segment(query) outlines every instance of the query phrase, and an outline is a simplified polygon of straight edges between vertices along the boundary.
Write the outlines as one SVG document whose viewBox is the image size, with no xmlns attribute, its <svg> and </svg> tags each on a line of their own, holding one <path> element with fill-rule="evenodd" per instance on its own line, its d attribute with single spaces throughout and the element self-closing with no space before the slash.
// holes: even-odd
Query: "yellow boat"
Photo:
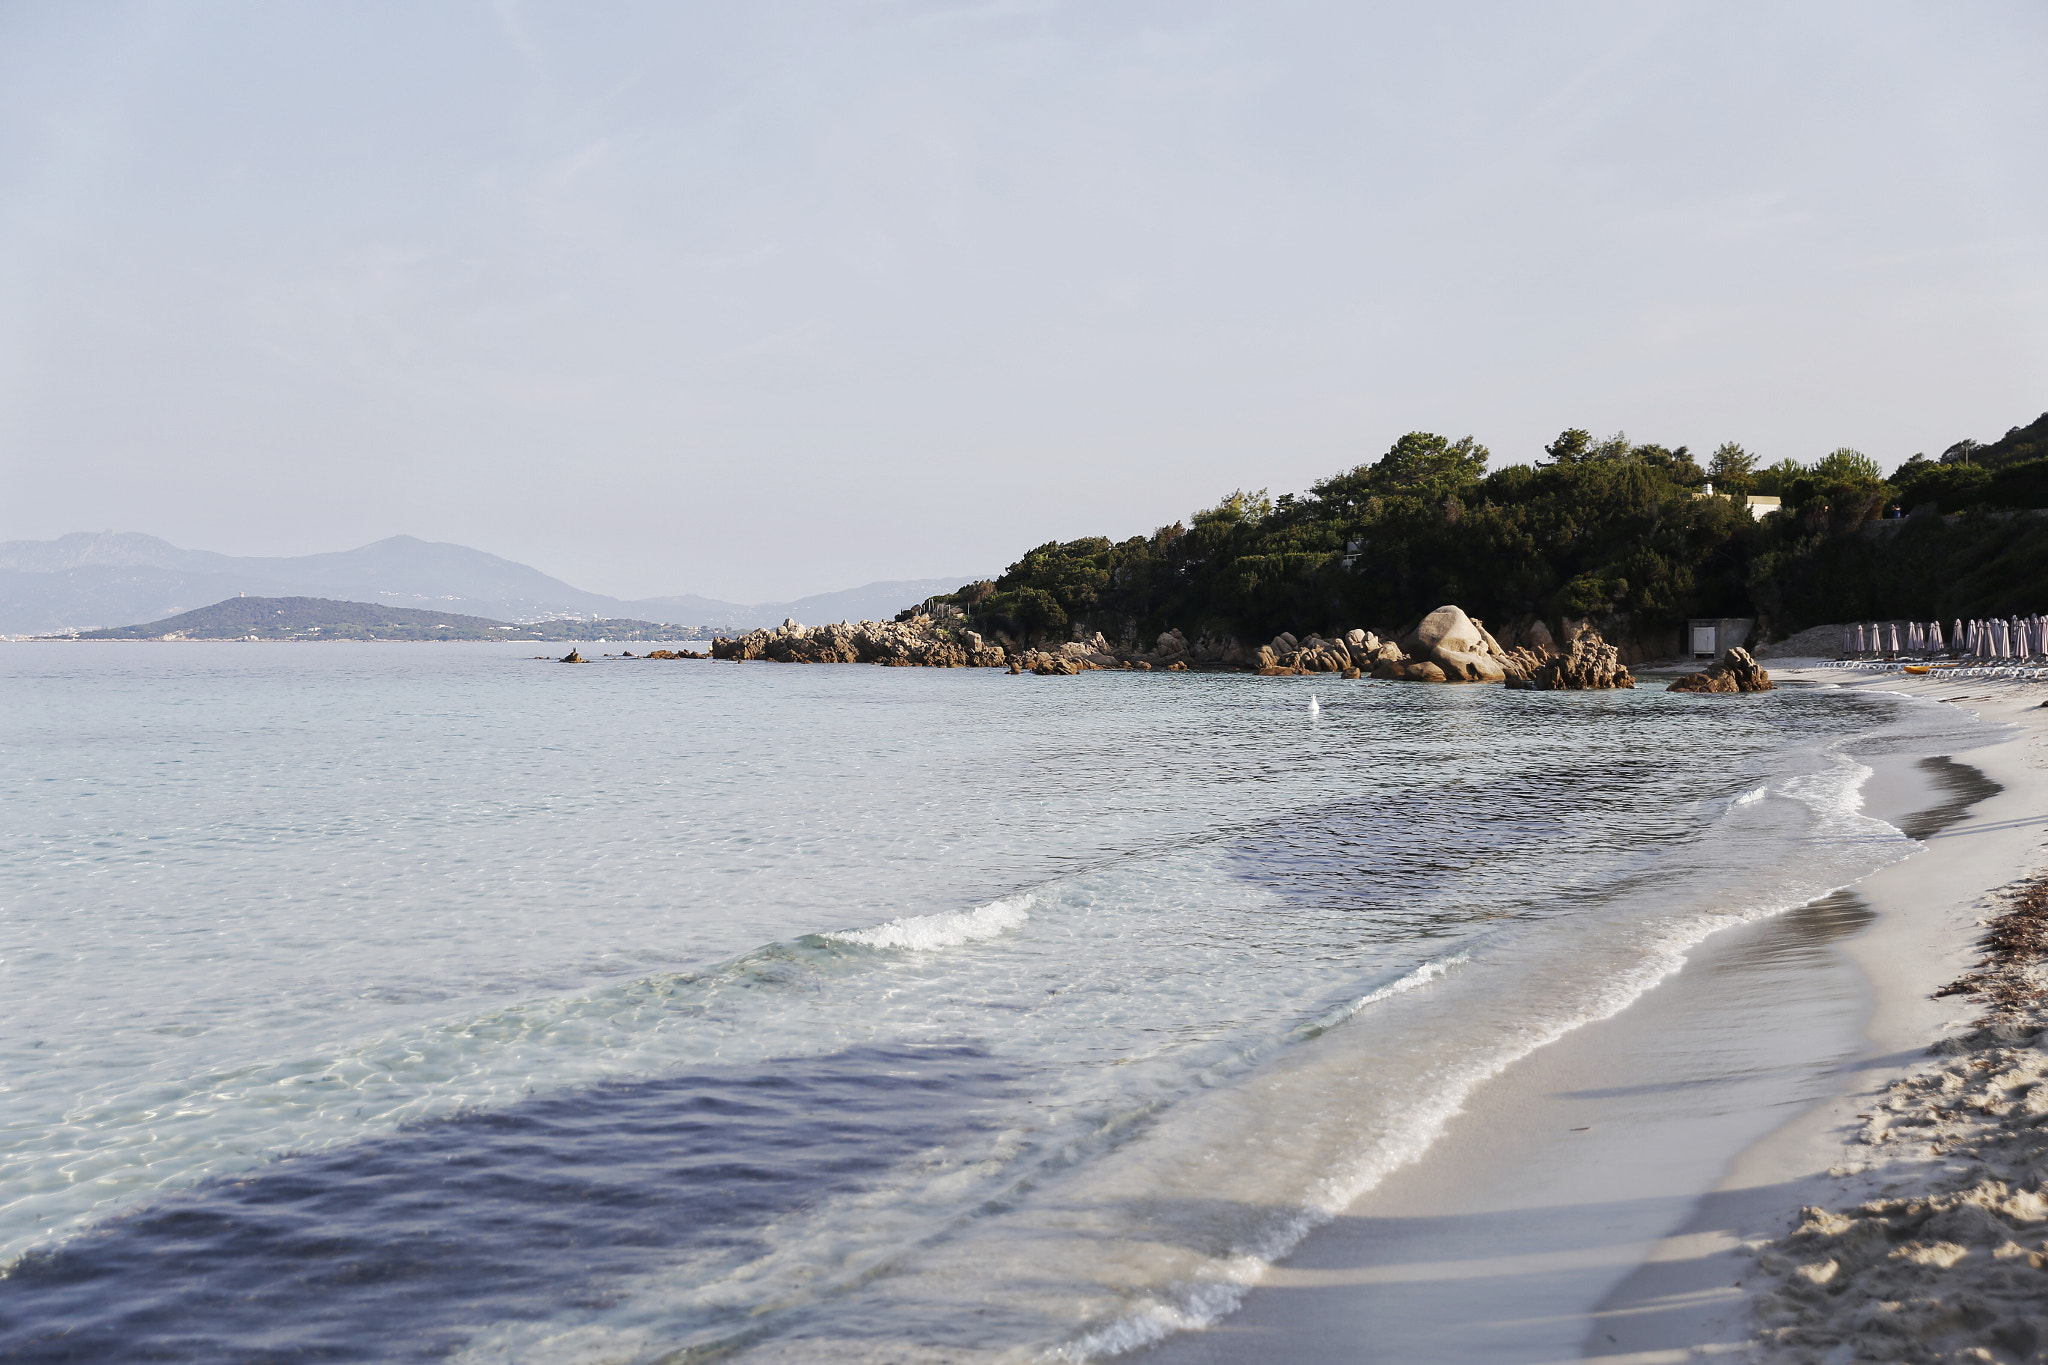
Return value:
<svg viewBox="0 0 2048 1365">
<path fill-rule="evenodd" d="M 1910 674 L 1926 674 L 1932 671 L 1931 665 L 1904 665 L 1903 672 Z"/>
</svg>

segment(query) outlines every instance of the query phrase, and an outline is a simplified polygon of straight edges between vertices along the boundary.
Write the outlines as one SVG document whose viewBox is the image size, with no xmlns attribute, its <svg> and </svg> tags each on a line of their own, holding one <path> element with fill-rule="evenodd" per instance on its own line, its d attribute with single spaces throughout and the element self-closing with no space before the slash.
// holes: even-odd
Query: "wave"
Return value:
<svg viewBox="0 0 2048 1365">
<path fill-rule="evenodd" d="M 841 931 L 815 936 L 826 942 L 853 944 L 878 949 L 903 949 L 926 952 L 988 940 L 1021 927 L 1028 919 L 1034 896 L 1026 893 L 992 902 L 968 911 L 903 917 L 863 930 Z"/>
</svg>

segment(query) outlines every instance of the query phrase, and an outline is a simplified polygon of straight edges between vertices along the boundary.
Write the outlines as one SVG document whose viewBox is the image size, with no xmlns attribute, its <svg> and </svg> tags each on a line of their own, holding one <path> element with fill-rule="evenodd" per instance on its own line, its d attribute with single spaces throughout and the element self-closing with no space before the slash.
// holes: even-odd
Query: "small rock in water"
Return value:
<svg viewBox="0 0 2048 1365">
<path fill-rule="evenodd" d="M 1669 690 L 1676 692 L 1703 693 L 1740 693 L 1773 690 L 1774 686 L 1767 671 L 1744 649 L 1731 646 L 1721 659 L 1704 671 L 1685 675 L 1672 684 Z"/>
</svg>

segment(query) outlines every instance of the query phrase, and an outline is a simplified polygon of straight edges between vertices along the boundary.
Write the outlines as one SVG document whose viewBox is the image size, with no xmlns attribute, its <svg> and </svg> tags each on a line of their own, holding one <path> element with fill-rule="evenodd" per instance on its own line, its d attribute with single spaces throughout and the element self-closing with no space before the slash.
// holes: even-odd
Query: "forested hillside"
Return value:
<svg viewBox="0 0 2048 1365">
<path fill-rule="evenodd" d="M 2048 520 L 2014 510 L 2048 507 L 2047 416 L 1990 447 L 1963 441 L 1935 461 L 1917 457 L 1888 479 L 1870 458 L 1844 448 L 1808 464 L 1787 460 L 1765 467 L 1732 443 L 1701 462 L 1686 449 L 1566 430 L 1533 462 L 1487 471 L 1488 451 L 1472 440 L 1411 432 L 1379 459 L 1290 495 L 1235 492 L 1212 507 L 1142 536 L 1051 542 L 1029 551 L 999 578 L 941 598 L 990 628 L 1021 638 L 1065 638 L 1075 626 L 1140 637 L 1169 628 L 1262 639 L 1282 630 L 1400 629 L 1437 605 L 1454 602 L 1490 621 L 1594 617 L 1623 637 L 1664 636 L 1689 616 L 1757 616 L 1774 636 L 1826 621 L 1864 617 L 1977 615 L 2048 608 Z M 1752 519 L 1745 494 L 1780 496 L 1784 509 Z"/>
</svg>

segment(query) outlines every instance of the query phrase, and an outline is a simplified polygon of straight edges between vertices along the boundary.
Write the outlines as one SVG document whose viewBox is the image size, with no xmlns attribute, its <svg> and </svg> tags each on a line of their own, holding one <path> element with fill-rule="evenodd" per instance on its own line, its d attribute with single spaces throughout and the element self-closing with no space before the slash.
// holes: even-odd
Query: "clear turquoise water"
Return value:
<svg viewBox="0 0 2048 1365">
<path fill-rule="evenodd" d="M 1794 689 L 1739 699 L 1107 673 L 1055 680 L 993 672 L 621 661 L 567 668 L 492 646 L 132 644 L 13 645 L 0 652 L 0 1067 L 0 1359 L 276 1360 L 1016 1359 L 1100 1356 L 1225 1313 L 1260 1265 L 1428 1140 L 1471 1085 L 1568 1028 L 1623 1007 L 1715 927 L 1790 907 L 1907 853 L 1903 835 L 1858 813 L 1859 751 L 1954 747 L 1968 718 L 1882 699 Z"/>
</svg>

